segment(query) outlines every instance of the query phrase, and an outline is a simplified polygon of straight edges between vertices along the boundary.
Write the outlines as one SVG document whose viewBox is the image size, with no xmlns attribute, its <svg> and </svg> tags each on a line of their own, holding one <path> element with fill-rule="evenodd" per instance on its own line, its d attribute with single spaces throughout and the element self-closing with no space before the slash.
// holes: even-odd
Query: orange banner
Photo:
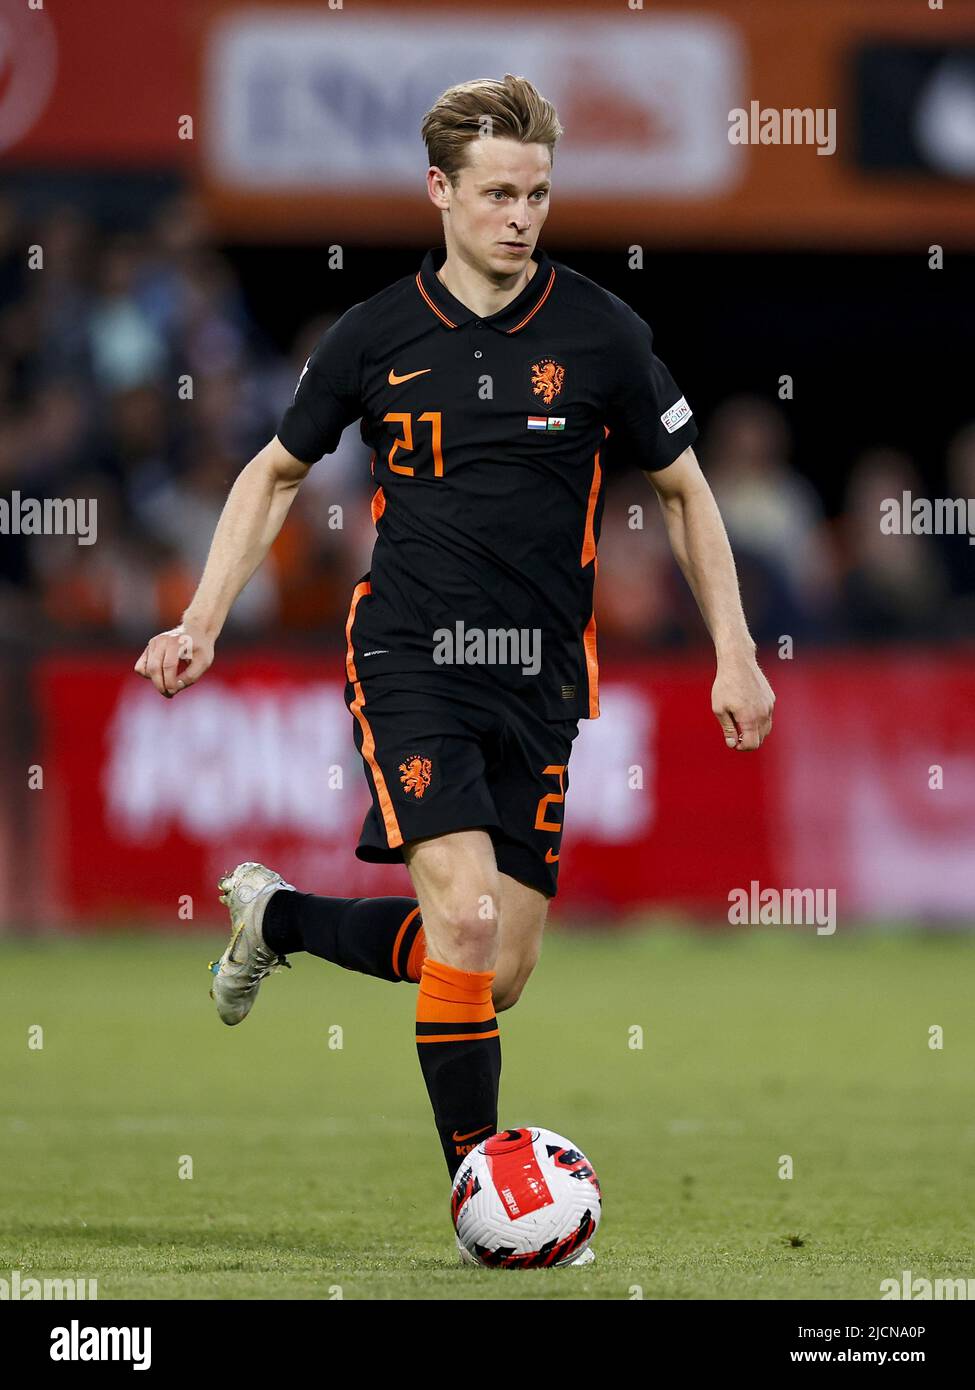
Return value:
<svg viewBox="0 0 975 1390">
<path fill-rule="evenodd" d="M 6 75 L 0 87 L 0 150 L 8 166 L 84 169 L 166 168 L 187 173 L 200 187 L 220 233 L 235 240 L 317 240 L 415 244 L 439 239 L 439 218 L 425 196 L 420 118 L 445 87 L 473 76 L 527 75 L 556 103 L 565 131 L 556 160 L 551 226 L 559 241 L 602 247 L 638 244 L 965 248 L 975 246 L 975 168 L 968 115 L 975 101 L 973 4 L 947 0 L 942 10 L 924 1 L 749 0 L 630 5 L 621 0 L 538 0 L 529 8 L 501 0 L 479 11 L 450 0 L 412 6 L 374 0 L 334 7 L 319 0 L 138 0 L 30 9 L 23 0 L 0 0 Z"/>
<path fill-rule="evenodd" d="M 455 5 L 426 5 L 421 12 L 378 3 L 335 12 L 316 5 L 276 8 L 228 5 L 212 13 L 201 43 L 201 79 L 209 116 L 198 168 L 211 210 L 222 230 L 240 239 L 345 238 L 368 242 L 437 240 L 440 223 L 424 192 L 426 157 L 418 134 L 422 114 L 446 86 L 469 77 L 514 72 L 530 77 L 556 105 L 566 132 L 556 156 L 552 224 L 560 240 L 596 246 L 640 244 L 975 246 L 974 168 L 959 178 L 952 134 L 972 99 L 956 61 L 972 28 L 960 5 L 934 11 L 918 0 L 887 0 L 883 6 L 804 0 L 628 7 L 613 2 L 566 6 L 544 0 L 527 10 L 493 6 L 481 20 Z M 903 137 L 915 152 L 905 169 L 869 160 L 876 126 L 890 130 L 884 60 L 902 105 L 904 60 L 925 55 L 932 57 L 918 69 L 916 104 Z"/>
</svg>

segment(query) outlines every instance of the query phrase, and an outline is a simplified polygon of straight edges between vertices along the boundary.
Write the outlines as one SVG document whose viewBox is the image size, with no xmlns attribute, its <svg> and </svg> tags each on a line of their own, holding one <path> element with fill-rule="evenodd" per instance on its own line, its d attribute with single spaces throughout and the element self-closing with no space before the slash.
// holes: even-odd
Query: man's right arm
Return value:
<svg viewBox="0 0 975 1390">
<path fill-rule="evenodd" d="M 179 627 L 153 637 L 134 666 L 135 671 L 151 681 L 160 693 L 169 698 L 198 680 L 213 662 L 215 643 L 233 603 L 266 556 L 282 526 L 299 487 L 311 467 L 291 454 L 276 436 L 241 470 L 231 489 L 217 525 L 201 580 Z"/>
</svg>

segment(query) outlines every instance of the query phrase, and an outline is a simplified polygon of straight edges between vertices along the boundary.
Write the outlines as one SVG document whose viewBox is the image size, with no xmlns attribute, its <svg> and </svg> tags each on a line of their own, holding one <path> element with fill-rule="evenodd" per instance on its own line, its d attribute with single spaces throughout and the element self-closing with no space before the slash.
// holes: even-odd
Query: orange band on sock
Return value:
<svg viewBox="0 0 975 1390">
<path fill-rule="evenodd" d="M 406 979 L 412 982 L 419 982 L 426 953 L 426 943 L 425 930 L 421 927 L 418 932 L 409 953 L 406 969 Z"/>
<path fill-rule="evenodd" d="M 416 1017 L 418 1023 L 440 1023 L 444 1025 L 443 1034 L 418 1036 L 418 1041 L 470 1040 L 470 1032 L 452 1033 L 450 1025 L 495 1022 L 495 1015 L 492 994 L 495 971 L 474 972 L 464 971 L 427 957 L 424 961 L 420 975 Z M 476 1034 L 481 1037 L 499 1035 L 495 1030 Z"/>
</svg>

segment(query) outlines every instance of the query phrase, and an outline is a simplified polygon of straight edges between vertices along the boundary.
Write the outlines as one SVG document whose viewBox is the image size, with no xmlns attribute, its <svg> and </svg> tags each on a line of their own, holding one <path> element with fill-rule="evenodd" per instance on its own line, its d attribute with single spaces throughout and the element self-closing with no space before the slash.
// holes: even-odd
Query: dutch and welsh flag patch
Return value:
<svg viewBox="0 0 975 1390">
<path fill-rule="evenodd" d="M 527 426 L 528 430 L 551 431 L 560 431 L 565 429 L 565 417 L 539 417 L 528 417 Z"/>
</svg>

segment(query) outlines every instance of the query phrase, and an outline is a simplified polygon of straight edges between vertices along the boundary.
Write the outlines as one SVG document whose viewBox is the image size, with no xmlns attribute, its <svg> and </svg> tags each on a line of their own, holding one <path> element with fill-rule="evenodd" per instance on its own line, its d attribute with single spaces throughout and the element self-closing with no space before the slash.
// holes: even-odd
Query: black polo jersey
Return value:
<svg viewBox="0 0 975 1390">
<path fill-rule="evenodd" d="M 429 251 L 419 271 L 349 309 L 324 335 L 309 359 L 277 434 L 287 451 L 308 464 L 335 450 L 345 427 L 361 417 L 361 437 L 371 448 L 377 537 L 367 582 L 358 586 L 354 620 L 349 626 L 350 668 L 360 680 L 372 673 L 426 671 L 454 663 L 491 685 L 534 691 L 551 720 L 599 716 L 594 586 L 607 456 L 641 470 L 659 470 L 673 462 L 698 436 L 690 409 L 663 362 L 654 354 L 649 326 L 618 297 L 536 249 L 536 272 L 519 295 L 499 312 L 482 319 L 452 296 L 436 274 L 446 253 Z"/>
</svg>

